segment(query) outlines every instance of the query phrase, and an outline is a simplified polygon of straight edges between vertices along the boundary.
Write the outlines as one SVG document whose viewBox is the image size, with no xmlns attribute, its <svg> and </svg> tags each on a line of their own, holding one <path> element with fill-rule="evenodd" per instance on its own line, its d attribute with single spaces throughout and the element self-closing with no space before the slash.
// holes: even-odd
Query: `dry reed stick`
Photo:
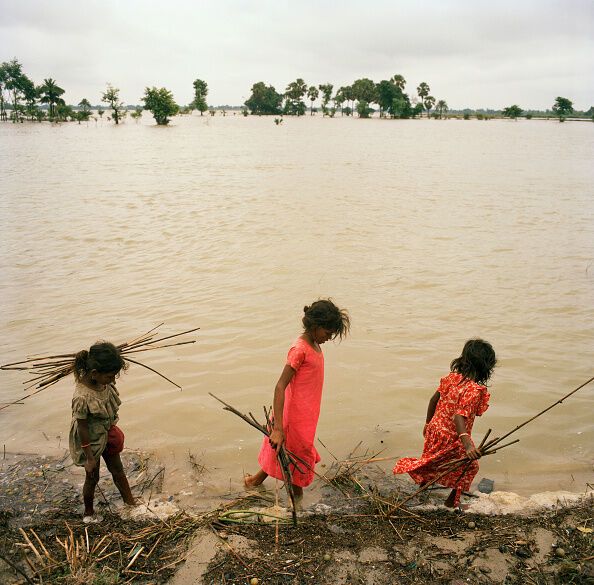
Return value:
<svg viewBox="0 0 594 585">
<path fill-rule="evenodd" d="M 39 356 L 31 357 L 25 360 L 13 362 L 0 366 L 2 370 L 32 371 L 31 377 L 24 382 L 25 386 L 24 391 L 28 391 L 35 387 L 36 390 L 17 400 L 0 405 L 0 410 L 22 403 L 22 401 L 35 395 L 44 389 L 55 384 L 64 377 L 73 372 L 76 353 Z M 194 328 L 189 330 L 155 339 L 156 331 L 163 323 L 149 331 L 129 341 L 116 346 L 125 360 L 145 368 L 155 373 L 177 387 L 181 389 L 179 385 L 153 368 L 137 360 L 130 358 L 129 354 L 195 343 L 195 340 L 185 341 L 156 345 L 158 343 L 197 331 L 200 328 Z"/>
</svg>

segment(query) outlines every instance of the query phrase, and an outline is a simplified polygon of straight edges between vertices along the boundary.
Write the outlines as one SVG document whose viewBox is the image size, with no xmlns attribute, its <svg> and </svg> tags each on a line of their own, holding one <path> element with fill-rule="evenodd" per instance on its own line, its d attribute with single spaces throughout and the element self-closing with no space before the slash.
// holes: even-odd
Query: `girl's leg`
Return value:
<svg viewBox="0 0 594 585">
<path fill-rule="evenodd" d="M 136 505 L 136 502 L 133 496 L 126 476 L 123 467 L 119 454 L 110 455 L 103 452 L 103 457 L 106 463 L 108 469 L 112 475 L 113 480 L 121 495 L 125 503 L 129 505 Z"/>
<path fill-rule="evenodd" d="M 252 475 L 246 475 L 244 478 L 244 486 L 248 488 L 256 487 L 262 484 L 264 480 L 268 477 L 267 473 L 260 469 L 256 474 Z"/>
<path fill-rule="evenodd" d="M 303 488 L 294 484 L 292 484 L 292 486 L 293 492 L 296 498 L 301 499 L 303 496 Z"/>
<path fill-rule="evenodd" d="M 99 480 L 100 463 L 100 459 L 97 459 L 97 464 L 91 473 L 86 472 L 85 482 L 83 486 L 84 516 L 94 516 L 94 495 L 96 486 Z"/>
</svg>

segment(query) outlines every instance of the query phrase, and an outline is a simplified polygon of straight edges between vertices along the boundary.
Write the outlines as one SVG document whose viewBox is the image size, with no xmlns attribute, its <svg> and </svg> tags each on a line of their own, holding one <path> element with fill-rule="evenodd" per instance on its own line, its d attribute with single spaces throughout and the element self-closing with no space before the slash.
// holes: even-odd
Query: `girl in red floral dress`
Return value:
<svg viewBox="0 0 594 585">
<path fill-rule="evenodd" d="M 439 484 L 453 488 L 445 503 L 449 508 L 458 506 L 462 492 L 468 490 L 479 468 L 477 459 L 481 457 L 480 451 L 475 447 L 471 434 L 475 416 L 480 416 L 487 410 L 490 396 L 486 386 L 496 364 L 496 356 L 491 344 L 480 339 L 472 339 L 465 343 L 461 356 L 451 362 L 449 375 L 441 379 L 439 387 L 429 402 L 423 434 L 425 439 L 423 452 L 421 458 L 403 458 L 398 461 L 393 469 L 394 474 L 408 473 L 414 481 L 422 486 L 436 478 L 442 473 L 438 468 L 447 463 L 467 456 L 472 462 L 462 476 L 462 467 L 439 479 Z"/>
<path fill-rule="evenodd" d="M 269 475 L 278 479 L 283 478 L 281 469 L 277 460 L 278 449 L 285 443 L 287 449 L 304 461 L 307 466 L 301 465 L 302 471 L 291 468 L 294 495 L 302 497 L 303 489 L 314 480 L 314 468 L 320 457 L 314 445 L 314 440 L 320 409 L 324 376 L 324 360 L 321 344 L 337 337 L 341 338 L 349 332 L 350 322 L 347 312 L 338 308 L 331 300 L 321 299 L 304 308 L 304 315 L 302 319 L 304 331 L 290 347 L 283 370 L 275 388 L 273 403 L 273 429 L 269 437 L 264 437 L 258 460 L 261 469 L 254 475 L 247 475 L 244 479 L 245 486 L 249 488 L 260 485 Z"/>
</svg>

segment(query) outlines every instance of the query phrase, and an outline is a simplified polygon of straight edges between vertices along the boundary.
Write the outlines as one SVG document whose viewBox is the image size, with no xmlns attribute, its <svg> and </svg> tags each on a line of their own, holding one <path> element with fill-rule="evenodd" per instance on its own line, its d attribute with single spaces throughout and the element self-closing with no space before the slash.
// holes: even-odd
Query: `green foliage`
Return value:
<svg viewBox="0 0 594 585">
<path fill-rule="evenodd" d="M 393 118 L 409 118 L 412 114 L 412 109 L 408 95 L 404 94 L 400 86 L 395 83 L 393 79 L 391 80 L 382 80 L 376 87 L 376 99 L 381 111 L 388 114 Z"/>
<path fill-rule="evenodd" d="M 403 92 L 406 84 L 406 82 L 405 78 L 401 75 L 398 74 L 393 76 L 392 80 L 391 80 L 398 89 Z"/>
<path fill-rule="evenodd" d="M 195 109 L 199 110 L 202 116 L 204 112 L 208 110 L 208 106 L 206 101 L 206 97 L 208 93 L 208 86 L 206 82 L 197 78 L 193 83 L 194 91 L 195 95 L 194 99 L 192 103 Z"/>
<path fill-rule="evenodd" d="M 320 84 L 318 87 L 322 94 L 322 110 L 324 115 L 328 115 L 328 104 L 332 97 L 333 88 L 333 84 L 327 83 L 325 84 Z"/>
<path fill-rule="evenodd" d="M 61 103 L 58 103 L 55 107 L 55 120 L 60 121 L 76 120 L 77 118 L 76 112 L 74 110 L 71 106 L 65 104 L 64 100 L 61 100 Z"/>
<path fill-rule="evenodd" d="M 131 117 L 138 123 L 139 120 L 142 116 L 142 108 L 138 107 L 136 107 L 134 111 L 131 113 Z"/>
<path fill-rule="evenodd" d="M 299 78 L 288 85 L 285 92 L 285 103 L 283 111 L 285 114 L 301 116 L 305 114 L 305 103 L 302 101 L 307 92 L 307 86 L 303 79 Z"/>
<path fill-rule="evenodd" d="M 22 64 L 15 58 L 10 61 L 2 63 L 3 88 L 7 91 L 12 100 L 12 108 L 13 106 L 12 118 L 13 122 L 21 121 L 25 113 L 25 109 L 20 104 L 21 100 L 27 100 L 26 93 L 30 99 L 32 89 L 34 91 L 34 85 L 30 79 L 22 72 Z"/>
<path fill-rule="evenodd" d="M 262 82 L 258 82 L 252 86 L 250 99 L 246 100 L 245 104 L 252 114 L 262 115 L 281 114 L 281 107 L 283 96 L 277 92 L 273 86 L 267 86 Z M 247 115 L 247 110 L 244 110 L 244 116 Z"/>
<path fill-rule="evenodd" d="M 91 105 L 89 101 L 85 98 L 83 98 L 78 104 L 82 111 L 86 112 L 88 111 L 89 113 L 91 109 Z"/>
<path fill-rule="evenodd" d="M 353 112 L 351 107 L 347 106 L 343 109 L 343 111 L 344 115 L 349 116 L 351 116 Z"/>
<path fill-rule="evenodd" d="M 82 121 L 88 121 L 91 115 L 91 114 L 90 110 L 80 110 L 82 111 L 74 112 L 74 119 L 76 119 L 79 123 Z"/>
<path fill-rule="evenodd" d="M 352 86 L 353 99 L 360 101 L 367 102 L 367 104 L 377 102 L 377 92 L 375 83 L 371 79 L 363 78 L 355 81 Z"/>
<path fill-rule="evenodd" d="M 517 105 L 513 105 L 504 109 L 502 113 L 504 117 L 507 117 L 515 120 L 523 114 L 523 110 Z"/>
<path fill-rule="evenodd" d="M 564 121 L 561 119 L 574 112 L 573 105 L 572 101 L 567 98 L 561 97 L 557 97 L 554 104 L 552 108 L 553 112 L 560 118 L 560 121 Z"/>
<path fill-rule="evenodd" d="M 468 112 L 464 112 L 463 115 L 463 119 L 465 120 L 469 120 L 470 118 L 470 113 Z"/>
<path fill-rule="evenodd" d="M 310 100 L 311 104 L 310 111 L 310 115 L 313 115 L 314 110 L 313 105 L 314 101 L 319 97 L 319 89 L 314 86 L 310 86 L 308 89 L 307 94 L 309 100 Z"/>
<path fill-rule="evenodd" d="M 525 116 L 526 119 L 528 120 L 532 119 L 533 115 L 532 113 L 527 113 Z"/>
<path fill-rule="evenodd" d="M 439 100 L 436 105 L 435 110 L 436 108 L 436 114 L 439 119 L 441 119 L 446 115 L 449 108 L 448 107 L 447 102 L 444 101 L 446 100 Z"/>
<path fill-rule="evenodd" d="M 425 82 L 421 82 L 417 88 L 417 93 L 421 100 L 422 103 L 426 97 L 430 94 L 430 89 L 429 85 Z"/>
<path fill-rule="evenodd" d="M 412 109 L 412 117 L 415 118 L 421 115 L 424 109 L 422 103 L 417 103 Z"/>
<path fill-rule="evenodd" d="M 357 104 L 357 108 L 356 108 L 360 118 L 369 118 L 371 113 L 374 111 L 369 107 L 369 106 L 368 102 L 364 100 L 359 100 Z"/>
<path fill-rule="evenodd" d="M 40 102 L 49 105 L 49 118 L 52 120 L 58 117 L 57 112 L 57 107 L 66 103 L 64 101 L 60 96 L 64 94 L 64 89 L 58 86 L 54 79 L 50 78 L 47 78 L 39 88 Z"/>
<path fill-rule="evenodd" d="M 150 111 L 158 125 L 167 125 L 169 122 L 169 117 L 174 115 L 180 110 L 175 101 L 171 92 L 165 88 L 147 87 L 144 95 L 142 99 L 144 103 L 144 109 Z"/>
<path fill-rule="evenodd" d="M 108 104 L 112 110 L 113 119 L 116 125 L 119 124 L 120 119 L 124 118 L 124 103 L 120 100 L 119 95 L 119 89 L 114 87 L 108 83 L 106 91 L 102 95 L 101 101 Z"/>
</svg>

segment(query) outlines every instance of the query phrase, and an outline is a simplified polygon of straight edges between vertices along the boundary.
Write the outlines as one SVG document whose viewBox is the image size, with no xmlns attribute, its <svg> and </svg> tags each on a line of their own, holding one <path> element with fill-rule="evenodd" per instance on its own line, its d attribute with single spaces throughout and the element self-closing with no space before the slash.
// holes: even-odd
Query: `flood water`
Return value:
<svg viewBox="0 0 594 585">
<path fill-rule="evenodd" d="M 152 450 L 167 461 L 170 482 L 183 485 L 189 474 L 188 450 L 208 468 L 194 494 L 211 496 L 238 487 L 243 471 L 254 471 L 261 438 L 251 427 L 222 409 L 209 392 L 258 417 L 269 403 L 290 342 L 299 334 L 303 304 L 328 295 L 352 314 L 352 333 L 344 342 L 325 344 L 326 376 L 318 435 L 336 457 L 345 457 L 357 444 L 383 456 L 416 456 L 422 449 L 422 428 L 429 398 L 468 338 L 479 336 L 491 341 L 500 360 L 491 384 L 491 408 L 475 424 L 475 439 L 491 427 L 496 436 L 507 432 L 591 377 L 594 337 L 594 124 L 550 121 L 402 121 L 309 117 L 287 119 L 277 127 L 270 118 L 231 116 L 176 118 L 168 128 L 157 128 L 145 112 L 142 122 L 71 124 L 0 124 L 0 364 L 30 355 L 79 351 L 99 338 L 121 343 L 164 321 L 163 335 L 201 326 L 194 345 L 145 353 L 143 360 L 183 386 L 182 392 L 148 371 L 133 365 L 117 382 L 123 401 L 119 419 L 129 448 Z M 524 493 L 562 489 L 580 491 L 593 479 L 594 433 L 592 422 L 594 385 L 590 385 L 515 435 L 521 442 L 483 460 L 478 477 L 495 479 L 496 488 Z M 9 451 L 56 454 L 67 448 L 72 380 L 68 379 L 18 406 L 0 411 L 0 442 Z M 18 372 L 0 372 L 0 403 L 19 397 L 25 376 Z M 333 461 L 330 453 L 318 445 L 325 464 Z"/>
</svg>

